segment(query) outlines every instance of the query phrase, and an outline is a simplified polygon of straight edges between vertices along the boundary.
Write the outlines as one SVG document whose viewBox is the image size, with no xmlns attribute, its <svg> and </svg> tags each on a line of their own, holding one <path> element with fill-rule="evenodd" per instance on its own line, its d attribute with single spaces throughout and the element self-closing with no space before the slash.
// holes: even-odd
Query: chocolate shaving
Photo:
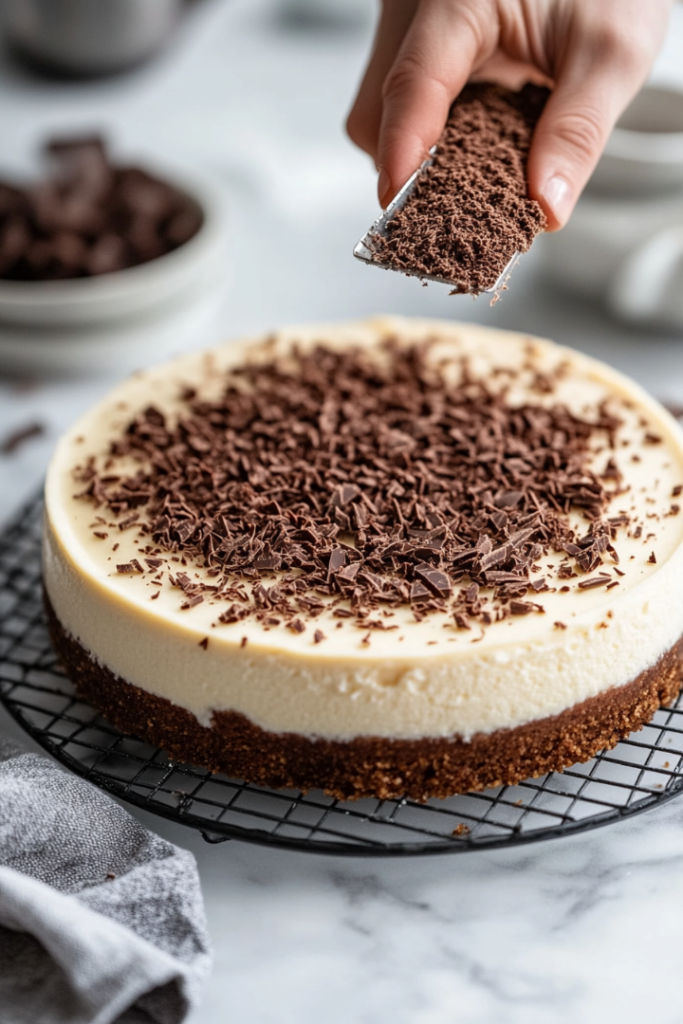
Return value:
<svg viewBox="0 0 683 1024">
<path fill-rule="evenodd" d="M 578 584 L 578 588 L 584 590 L 591 589 L 609 584 L 611 581 L 611 577 L 605 573 L 591 578 L 581 580 Z"/>
</svg>

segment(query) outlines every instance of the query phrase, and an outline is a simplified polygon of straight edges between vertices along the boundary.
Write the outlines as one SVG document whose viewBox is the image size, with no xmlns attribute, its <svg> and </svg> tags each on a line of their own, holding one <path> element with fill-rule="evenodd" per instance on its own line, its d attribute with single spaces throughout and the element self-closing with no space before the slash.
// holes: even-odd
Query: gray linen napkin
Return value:
<svg viewBox="0 0 683 1024">
<path fill-rule="evenodd" d="M 203 905 L 194 856 L 147 831 L 111 799 L 88 782 L 66 772 L 47 759 L 0 741 L 0 1023 L 10 1024 L 178 1024 L 196 1004 L 211 963 Z"/>
</svg>

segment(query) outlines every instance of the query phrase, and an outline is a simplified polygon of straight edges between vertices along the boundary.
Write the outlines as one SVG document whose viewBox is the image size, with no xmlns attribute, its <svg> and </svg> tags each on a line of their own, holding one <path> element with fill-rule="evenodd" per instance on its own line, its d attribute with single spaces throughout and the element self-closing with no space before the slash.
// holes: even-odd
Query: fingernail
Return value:
<svg viewBox="0 0 683 1024">
<path fill-rule="evenodd" d="M 380 167 L 379 172 L 378 185 L 377 189 L 380 204 L 384 209 L 388 205 L 391 186 L 390 176 L 384 168 Z"/>
<path fill-rule="evenodd" d="M 561 226 L 568 220 L 572 207 L 572 192 L 569 184 L 562 176 L 553 176 L 546 183 L 542 190 L 542 195 L 555 218 Z"/>
</svg>

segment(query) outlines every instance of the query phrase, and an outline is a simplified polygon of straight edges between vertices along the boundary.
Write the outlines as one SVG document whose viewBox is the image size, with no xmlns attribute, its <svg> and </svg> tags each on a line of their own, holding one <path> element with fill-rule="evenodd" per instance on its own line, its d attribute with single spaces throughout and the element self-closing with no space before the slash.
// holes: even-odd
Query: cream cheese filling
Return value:
<svg viewBox="0 0 683 1024">
<path fill-rule="evenodd" d="M 366 735 L 402 738 L 470 736 L 543 718 L 628 681 L 650 667 L 683 635 L 683 516 L 672 511 L 675 488 L 683 482 L 683 436 L 674 420 L 635 384 L 596 361 L 547 342 L 505 332 L 444 322 L 380 318 L 355 324 L 292 329 L 261 343 L 228 344 L 208 354 L 188 356 L 125 381 L 62 438 L 50 467 L 46 490 L 44 573 L 46 590 L 63 627 L 113 673 L 192 712 L 203 725 L 210 725 L 213 711 L 236 710 L 264 729 L 337 739 Z M 99 510 L 76 494 L 73 468 L 91 455 L 101 458 L 109 442 L 137 411 L 152 403 L 172 415 L 180 385 L 193 384 L 208 392 L 220 386 L 220 371 L 246 358 L 269 358 L 292 342 L 371 345 L 392 332 L 408 342 L 428 335 L 436 339 L 435 358 L 467 353 L 477 374 L 505 364 L 531 375 L 564 365 L 564 373 L 549 401 L 561 401 L 584 416 L 605 399 L 623 420 L 614 454 L 603 448 L 593 453 L 596 468 L 614 455 L 623 474 L 623 492 L 612 500 L 607 515 L 628 514 L 632 523 L 614 541 L 621 559 L 614 589 L 579 590 L 578 579 L 557 581 L 548 569 L 548 581 L 556 590 L 538 595 L 546 613 L 510 618 L 482 629 L 460 630 L 438 612 L 416 623 L 409 608 L 398 608 L 390 623 L 398 628 L 371 633 L 369 645 L 353 620 L 337 620 L 326 610 L 299 635 L 280 625 L 267 630 L 255 620 L 215 626 L 221 607 L 207 602 L 183 611 L 178 590 L 152 582 L 154 574 L 117 575 L 115 564 L 140 556 L 136 530 L 102 527 L 95 537 L 92 524 Z M 557 565 L 562 557 L 553 553 L 541 559 L 544 567 Z M 314 644 L 314 629 L 324 632 L 325 642 Z M 516 398 L 530 397 L 521 381 Z M 584 533 L 587 523 L 573 515 L 577 527 Z"/>
</svg>

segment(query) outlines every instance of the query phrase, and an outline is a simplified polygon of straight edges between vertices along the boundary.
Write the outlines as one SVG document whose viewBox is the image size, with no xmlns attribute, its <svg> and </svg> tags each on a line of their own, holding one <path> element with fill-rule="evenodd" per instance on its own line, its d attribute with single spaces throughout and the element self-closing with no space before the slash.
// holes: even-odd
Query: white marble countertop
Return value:
<svg viewBox="0 0 683 1024">
<path fill-rule="evenodd" d="M 217 959 L 203 1007 L 190 1024 L 318 1024 L 446 1024 L 457 1019 L 473 1024 L 534 1024 L 650 1021 L 673 1024 L 683 1020 L 678 972 L 683 896 L 683 800 L 676 800 L 636 819 L 583 835 L 519 849 L 449 857 L 357 862 L 227 843 L 213 848 L 187 830 L 141 814 L 147 825 L 196 852 Z M 296 321 L 325 320 L 388 312 L 470 319 L 549 336 L 591 352 L 628 372 L 660 398 L 683 403 L 683 337 L 638 333 L 611 322 L 597 308 L 565 295 L 542 279 L 541 258 L 532 251 L 515 273 L 511 289 L 495 307 L 360 265 L 350 257 L 352 246 L 376 215 L 373 169 L 344 138 L 341 126 L 368 44 L 371 19 L 354 0 L 359 23 L 333 29 L 282 16 L 285 0 L 206 0 L 193 6 L 183 33 L 157 61 L 127 76 L 89 84 L 46 81 L 30 76 L 7 55 L 0 55 L 1 169 L 28 167 L 38 141 L 46 132 L 102 127 L 128 152 L 164 154 L 195 162 L 222 182 L 232 212 L 231 287 L 213 306 L 167 316 L 162 347 L 171 351 Z M 0 371 L 0 439 L 36 420 L 45 426 L 45 434 L 0 457 L 0 522 L 6 521 L 41 481 L 52 445 L 63 428 L 121 374 L 124 365 L 96 376 L 21 377 Z M 678 65 L 683 25 L 678 10 L 657 74 L 683 78 Z M 18 735 L 17 727 L 0 711 L 0 731 Z M 158 354 L 141 344 L 135 358 L 142 364 Z"/>
</svg>

